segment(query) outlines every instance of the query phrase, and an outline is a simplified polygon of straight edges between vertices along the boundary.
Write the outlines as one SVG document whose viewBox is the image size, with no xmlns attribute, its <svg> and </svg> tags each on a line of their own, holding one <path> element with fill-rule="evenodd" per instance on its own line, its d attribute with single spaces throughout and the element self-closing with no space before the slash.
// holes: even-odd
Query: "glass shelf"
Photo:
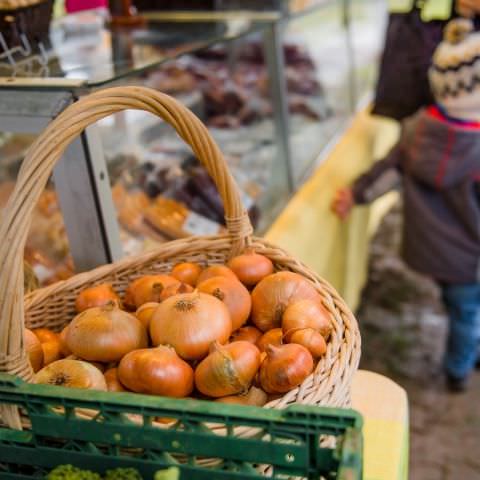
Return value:
<svg viewBox="0 0 480 480">
<path fill-rule="evenodd" d="M 210 14 L 202 15 L 147 16 L 145 26 L 126 29 L 111 29 L 106 26 L 101 11 L 90 11 L 67 16 L 52 23 L 47 65 L 42 65 L 37 57 L 30 57 L 30 61 L 17 57 L 16 67 L 4 62 L 0 63 L 0 85 L 38 87 L 68 88 L 73 84 L 68 81 L 62 84 L 58 79 L 75 80 L 89 87 L 99 87 L 126 77 L 140 74 L 144 71 L 188 53 L 194 52 L 220 42 L 230 41 L 256 31 L 260 31 L 267 21 L 271 22 L 278 18 L 278 14 L 273 12 L 268 14 L 228 13 L 221 15 Z M 24 79 L 30 80 L 25 84 Z"/>
</svg>

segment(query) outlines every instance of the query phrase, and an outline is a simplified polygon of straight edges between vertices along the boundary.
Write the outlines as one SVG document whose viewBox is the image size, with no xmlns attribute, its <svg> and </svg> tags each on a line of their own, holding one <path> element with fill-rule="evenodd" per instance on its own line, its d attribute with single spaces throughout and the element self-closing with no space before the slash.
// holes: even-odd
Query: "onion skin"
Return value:
<svg viewBox="0 0 480 480">
<path fill-rule="evenodd" d="M 113 289 L 112 285 L 106 283 L 100 285 L 94 286 L 86 289 L 79 293 L 75 302 L 75 307 L 78 314 L 90 308 L 103 306 L 113 301 L 118 305 L 121 303 L 120 298 Z"/>
<path fill-rule="evenodd" d="M 283 344 L 283 331 L 279 327 L 274 329 L 270 330 L 263 334 L 258 340 L 256 344 L 261 352 L 265 352 L 268 345 L 279 346 Z"/>
<path fill-rule="evenodd" d="M 156 302 L 149 302 L 145 304 L 138 308 L 135 314 L 136 317 L 148 331 L 153 314 L 156 309 L 160 304 Z"/>
<path fill-rule="evenodd" d="M 229 396 L 216 399 L 215 401 L 221 403 L 232 404 L 256 406 L 262 406 L 267 403 L 268 397 L 266 393 L 262 390 L 253 386 L 252 386 L 248 392 L 244 394 Z"/>
<path fill-rule="evenodd" d="M 184 293 L 190 293 L 194 291 L 194 288 L 188 284 L 184 283 L 181 283 L 177 284 L 173 284 L 168 286 L 164 289 L 160 295 L 160 301 L 163 301 L 172 296 Z"/>
<path fill-rule="evenodd" d="M 49 329 L 45 328 L 40 328 L 36 329 L 31 330 L 37 337 L 41 343 L 52 341 L 59 340 L 59 334 Z"/>
<path fill-rule="evenodd" d="M 301 345 L 308 349 L 314 358 L 318 358 L 322 356 L 326 353 L 327 347 L 324 337 L 317 331 L 308 327 L 307 329 L 298 329 L 290 334 L 290 343 L 293 343 Z"/>
<path fill-rule="evenodd" d="M 230 342 L 239 341 L 247 341 L 251 343 L 256 344 L 258 340 L 262 337 L 262 332 L 255 327 L 251 326 L 245 326 L 233 332 L 230 338 Z"/>
<path fill-rule="evenodd" d="M 274 273 L 274 266 L 270 259 L 264 256 L 251 251 L 248 251 L 243 254 L 233 258 L 228 262 L 228 266 L 236 275 L 243 284 L 248 287 L 253 287 L 264 278 Z"/>
<path fill-rule="evenodd" d="M 286 340 L 289 341 L 289 332 L 293 332 L 298 329 L 307 328 L 311 328 L 317 331 L 327 340 L 332 330 L 332 324 L 330 314 L 322 304 L 321 302 L 308 300 L 301 300 L 288 306 L 283 315 L 282 324 L 282 328 L 286 336 Z"/>
<path fill-rule="evenodd" d="M 267 356 L 261 365 L 259 378 L 262 389 L 268 393 L 285 393 L 293 389 L 299 385 L 312 373 L 314 366 L 313 358 L 309 351 L 303 346 L 296 344 L 287 344 L 279 347 L 271 345 L 267 348 Z"/>
<path fill-rule="evenodd" d="M 202 272 L 202 268 L 199 264 L 188 262 L 178 264 L 172 269 L 171 276 L 175 278 L 179 281 L 187 284 L 193 287 L 197 285 L 198 278 Z"/>
<path fill-rule="evenodd" d="M 62 386 L 73 388 L 100 390 L 107 391 L 107 386 L 103 374 L 93 365 L 87 362 L 78 360 L 62 359 L 49 364 L 36 374 L 34 378 L 34 383 Z"/>
<path fill-rule="evenodd" d="M 202 271 L 200 275 L 197 280 L 197 286 L 209 279 L 214 277 L 221 276 L 237 280 L 238 282 L 238 279 L 231 269 L 223 265 L 211 265 Z"/>
<path fill-rule="evenodd" d="M 31 365 L 34 372 L 38 372 L 42 368 L 44 360 L 44 356 L 43 351 L 40 340 L 37 337 L 30 329 L 24 328 L 24 334 L 25 348 Z"/>
<path fill-rule="evenodd" d="M 198 391 L 210 397 L 224 397 L 229 395 L 233 395 L 245 392 L 250 385 L 256 374 L 260 365 L 260 353 L 257 347 L 249 342 L 239 341 L 223 346 L 218 343 L 214 344 L 213 350 L 197 367 L 195 371 L 195 384 Z"/>
<path fill-rule="evenodd" d="M 229 312 L 232 323 L 232 330 L 234 331 L 244 325 L 250 316 L 251 308 L 251 297 L 245 286 L 236 279 L 232 279 L 228 277 L 217 276 L 200 283 L 197 288 L 201 292 L 215 296 L 217 298 L 225 304 Z"/>
<path fill-rule="evenodd" d="M 173 347 L 181 358 L 188 360 L 201 359 L 207 355 L 211 344 L 216 341 L 222 344 L 227 342 L 232 330 L 232 324 L 227 307 L 221 301 L 214 297 L 201 292 L 196 291 L 191 293 L 177 295 L 166 300 L 155 310 L 150 326 L 150 333 L 152 342 L 155 346 L 162 345 L 169 345 Z"/>
<path fill-rule="evenodd" d="M 113 306 L 106 306 L 89 309 L 76 316 L 69 325 L 66 334 L 66 342 L 68 347 L 76 356 L 89 361 L 108 362 L 119 361 L 124 355 L 133 350 L 146 347 L 148 342 L 146 330 L 136 317 Z"/>
<path fill-rule="evenodd" d="M 321 298 L 313 285 L 306 279 L 300 275 L 292 272 L 284 271 L 275 273 L 266 277 L 258 283 L 252 292 L 252 321 L 255 326 L 264 332 L 268 330 L 282 326 L 282 317 L 288 306 L 300 300 L 312 300 L 321 302 Z"/>
<path fill-rule="evenodd" d="M 60 334 L 60 338 L 61 352 L 63 356 L 67 357 L 72 354 L 72 353 L 68 346 L 66 342 L 66 336 L 69 324 L 67 324 L 63 329 Z"/>
<path fill-rule="evenodd" d="M 144 304 L 150 302 L 155 302 L 160 303 L 160 296 L 163 290 L 170 285 L 180 283 L 178 280 L 168 275 L 162 274 L 156 275 L 148 275 L 140 277 L 129 284 L 125 292 L 124 299 L 124 306 L 131 311 L 134 311 Z"/>
<path fill-rule="evenodd" d="M 61 345 L 60 341 L 58 338 L 57 340 L 44 342 L 41 345 L 43 352 L 43 359 L 44 357 L 43 365 L 45 366 L 49 364 L 62 358 Z"/>
<path fill-rule="evenodd" d="M 193 370 L 187 363 L 180 358 L 172 348 L 164 346 L 160 346 L 155 348 L 138 350 L 128 353 L 120 362 L 118 369 L 118 376 L 122 384 L 134 392 L 152 394 L 180 398 L 188 396 L 193 390 L 194 375 Z"/>
<path fill-rule="evenodd" d="M 123 392 L 127 391 L 121 383 L 118 377 L 118 368 L 110 368 L 104 372 L 104 376 L 107 388 L 108 391 L 115 392 Z"/>
<path fill-rule="evenodd" d="M 88 363 L 94 366 L 95 367 L 103 373 L 106 369 L 106 365 L 100 362 L 90 361 L 85 361 L 85 363 Z M 84 360 L 77 356 L 73 354 L 72 354 L 65 358 L 71 360 L 75 360 L 84 361 Z"/>
</svg>

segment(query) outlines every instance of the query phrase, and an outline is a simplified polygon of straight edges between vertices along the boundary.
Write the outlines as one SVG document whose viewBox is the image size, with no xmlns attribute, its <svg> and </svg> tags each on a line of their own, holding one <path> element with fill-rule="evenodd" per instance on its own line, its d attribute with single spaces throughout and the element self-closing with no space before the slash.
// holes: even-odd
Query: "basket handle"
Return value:
<svg viewBox="0 0 480 480">
<path fill-rule="evenodd" d="M 66 109 L 45 129 L 28 150 L 18 176 L 15 188 L 4 211 L 0 229 L 0 371 L 12 373 L 27 379 L 32 377 L 32 370 L 27 360 L 23 343 L 24 312 L 23 295 L 23 252 L 34 209 L 53 169 L 67 147 L 87 126 L 111 114 L 127 109 L 137 109 L 153 113 L 172 125 L 184 141 L 188 143 L 215 183 L 224 203 L 226 226 L 231 239 L 232 253 L 237 253 L 244 248 L 253 231 L 247 214 L 242 204 L 236 184 L 227 167 L 221 151 L 201 121 L 190 111 L 172 97 L 144 87 L 117 87 L 102 90 L 84 97 Z"/>
</svg>

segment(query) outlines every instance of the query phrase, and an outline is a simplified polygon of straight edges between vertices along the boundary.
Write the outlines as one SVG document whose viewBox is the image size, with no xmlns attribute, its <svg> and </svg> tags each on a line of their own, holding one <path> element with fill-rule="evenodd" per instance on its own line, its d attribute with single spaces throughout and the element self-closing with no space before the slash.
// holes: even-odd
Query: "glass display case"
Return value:
<svg viewBox="0 0 480 480">
<path fill-rule="evenodd" d="M 96 89 L 121 85 L 144 85 L 174 96 L 202 119 L 220 146 L 236 180 L 256 231 L 263 234 L 321 160 L 322 154 L 340 134 L 362 98 L 372 87 L 383 31 L 383 0 L 278 1 L 268 10 L 238 12 L 238 3 L 222 1 L 223 10 L 192 12 L 144 12 L 145 24 L 131 29 L 109 29 L 101 12 L 87 12 L 62 18 L 52 25 L 49 47 L 37 53 L 38 58 L 29 63 L 20 57 L 14 62 L 0 61 L 0 126 L 1 136 L 0 165 L 6 198 L 25 149 L 45 125 L 76 98 Z M 210 234 L 223 230 L 223 210 L 218 194 L 202 167 L 168 125 L 148 114 L 128 110 L 101 120 L 69 148 L 57 168 L 39 211 L 43 208 L 57 224 L 54 230 L 47 221 L 41 228 L 55 233 L 59 251 L 45 253 L 43 245 L 33 245 L 29 260 L 44 254 L 50 275 L 42 275 L 46 282 L 116 259 L 125 254 L 133 254 L 170 239 L 196 234 Z"/>
</svg>

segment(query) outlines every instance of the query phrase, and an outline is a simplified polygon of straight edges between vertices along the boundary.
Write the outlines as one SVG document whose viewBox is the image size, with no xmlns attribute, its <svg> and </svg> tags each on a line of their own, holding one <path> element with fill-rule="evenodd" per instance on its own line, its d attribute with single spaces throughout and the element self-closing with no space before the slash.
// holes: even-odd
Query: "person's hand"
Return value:
<svg viewBox="0 0 480 480">
<path fill-rule="evenodd" d="M 336 193 L 332 202 L 331 207 L 332 211 L 342 220 L 345 220 L 348 216 L 350 212 L 355 205 L 355 202 L 351 188 L 340 188 Z"/>
<path fill-rule="evenodd" d="M 456 10 L 459 15 L 469 18 L 473 18 L 476 14 L 480 14 L 480 0 L 456 0 Z"/>
</svg>

